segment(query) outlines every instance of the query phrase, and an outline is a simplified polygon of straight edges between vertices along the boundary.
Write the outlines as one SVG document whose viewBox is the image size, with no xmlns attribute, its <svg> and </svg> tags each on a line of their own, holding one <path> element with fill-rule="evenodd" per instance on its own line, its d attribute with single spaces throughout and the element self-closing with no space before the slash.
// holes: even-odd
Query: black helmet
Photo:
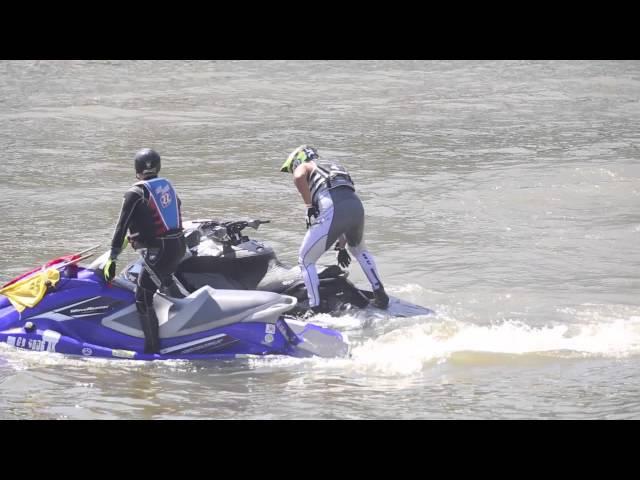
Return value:
<svg viewBox="0 0 640 480">
<path fill-rule="evenodd" d="M 159 173 L 161 166 L 161 159 L 159 154 L 155 151 L 151 149 L 146 148 L 138 151 L 134 158 L 135 171 L 144 177 L 149 176 L 154 176 Z"/>
</svg>

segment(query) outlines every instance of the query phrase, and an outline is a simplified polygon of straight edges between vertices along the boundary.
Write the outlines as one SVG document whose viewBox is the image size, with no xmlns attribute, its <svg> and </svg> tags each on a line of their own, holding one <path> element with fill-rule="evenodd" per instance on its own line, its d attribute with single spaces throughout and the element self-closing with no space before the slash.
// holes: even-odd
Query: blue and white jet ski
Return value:
<svg viewBox="0 0 640 480">
<path fill-rule="evenodd" d="M 0 288 L 0 341 L 18 348 L 92 357 L 145 360 L 178 359 L 229 359 L 257 355 L 344 357 L 350 355 L 350 346 L 346 335 L 337 331 L 302 321 L 286 314 L 298 303 L 295 297 L 267 291 L 218 289 L 205 284 L 179 299 L 157 291 L 154 297 L 154 306 L 159 322 L 161 353 L 144 354 L 144 338 L 135 304 L 134 283 L 118 276 L 111 284 L 106 283 L 100 269 L 108 251 L 89 266 L 80 266 L 78 261 L 88 258 L 87 251 L 50 261 L 44 266 L 15 279 Z"/>
</svg>

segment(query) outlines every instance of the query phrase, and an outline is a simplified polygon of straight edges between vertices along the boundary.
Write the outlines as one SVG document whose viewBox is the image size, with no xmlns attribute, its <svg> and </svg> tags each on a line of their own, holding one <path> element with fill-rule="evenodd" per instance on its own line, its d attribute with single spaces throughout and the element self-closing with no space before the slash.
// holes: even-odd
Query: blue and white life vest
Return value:
<svg viewBox="0 0 640 480">
<path fill-rule="evenodd" d="M 157 229 L 156 234 L 162 234 L 174 230 L 182 228 L 180 210 L 177 195 L 173 186 L 167 179 L 159 177 L 139 182 L 135 185 L 143 185 L 150 192 L 149 206 L 154 212 L 154 218 Z"/>
</svg>

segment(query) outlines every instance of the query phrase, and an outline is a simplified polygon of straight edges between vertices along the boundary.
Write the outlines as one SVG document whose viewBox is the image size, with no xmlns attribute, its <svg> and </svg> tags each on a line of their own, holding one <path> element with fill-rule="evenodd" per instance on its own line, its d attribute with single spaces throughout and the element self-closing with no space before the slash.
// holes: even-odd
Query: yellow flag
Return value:
<svg viewBox="0 0 640 480">
<path fill-rule="evenodd" d="M 10 285 L 0 290 L 0 294 L 5 295 L 16 309 L 21 312 L 27 307 L 33 307 L 39 303 L 45 295 L 47 288 L 46 282 L 49 281 L 53 286 L 60 280 L 60 272 L 56 269 L 47 269 Z"/>
</svg>

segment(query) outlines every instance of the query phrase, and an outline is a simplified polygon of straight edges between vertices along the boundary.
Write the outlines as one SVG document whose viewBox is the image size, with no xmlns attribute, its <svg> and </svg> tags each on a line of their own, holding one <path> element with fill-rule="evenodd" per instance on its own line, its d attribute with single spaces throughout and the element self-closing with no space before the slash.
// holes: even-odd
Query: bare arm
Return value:
<svg viewBox="0 0 640 480">
<path fill-rule="evenodd" d="M 294 172 L 294 183 L 300 193 L 305 204 L 310 207 L 312 205 L 312 201 L 311 194 L 308 181 L 308 177 L 315 167 L 315 162 L 306 162 L 298 166 Z"/>
</svg>

